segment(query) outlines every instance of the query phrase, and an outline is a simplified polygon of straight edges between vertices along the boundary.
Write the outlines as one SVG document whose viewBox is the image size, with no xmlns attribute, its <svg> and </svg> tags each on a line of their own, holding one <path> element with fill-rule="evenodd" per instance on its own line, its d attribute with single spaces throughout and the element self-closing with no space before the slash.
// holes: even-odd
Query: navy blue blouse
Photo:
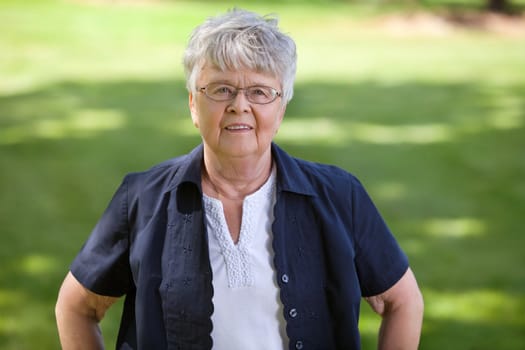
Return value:
<svg viewBox="0 0 525 350">
<path fill-rule="evenodd" d="M 213 287 L 202 201 L 201 172 L 203 149 L 201 144 L 189 154 L 167 161 L 147 171 L 127 175 L 92 233 L 71 265 L 71 272 L 86 288 L 101 295 L 126 296 L 117 345 L 117 349 L 173 349 L 196 350 L 212 349 L 211 324 Z M 337 167 L 309 162 L 291 157 L 273 143 L 272 152 L 277 169 L 277 199 L 274 211 L 273 236 L 274 261 L 291 349 L 360 349 L 358 324 L 361 297 L 380 294 L 395 284 L 408 269 L 408 261 L 360 182 L 352 175 Z"/>
</svg>

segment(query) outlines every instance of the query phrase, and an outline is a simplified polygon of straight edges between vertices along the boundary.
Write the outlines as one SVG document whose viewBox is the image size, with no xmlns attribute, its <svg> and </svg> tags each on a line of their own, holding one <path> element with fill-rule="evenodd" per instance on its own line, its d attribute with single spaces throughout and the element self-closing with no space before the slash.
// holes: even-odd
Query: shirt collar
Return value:
<svg viewBox="0 0 525 350">
<path fill-rule="evenodd" d="M 315 196 L 316 194 L 311 183 L 306 176 L 304 171 L 301 169 L 299 160 L 292 157 L 274 143 L 272 143 L 272 153 L 277 169 L 277 187 L 278 191 L 286 191 L 309 196 Z"/>
<path fill-rule="evenodd" d="M 274 143 L 272 143 L 272 153 L 277 169 L 277 190 L 291 192 L 304 195 L 315 196 L 315 192 L 310 181 L 309 181 L 300 167 L 298 160 L 292 157 Z M 177 172 L 174 174 L 169 186 L 170 190 L 178 186 L 183 183 L 193 183 L 202 193 L 201 184 L 201 173 L 203 157 L 203 145 L 201 144 L 185 155 L 181 165 Z"/>
</svg>

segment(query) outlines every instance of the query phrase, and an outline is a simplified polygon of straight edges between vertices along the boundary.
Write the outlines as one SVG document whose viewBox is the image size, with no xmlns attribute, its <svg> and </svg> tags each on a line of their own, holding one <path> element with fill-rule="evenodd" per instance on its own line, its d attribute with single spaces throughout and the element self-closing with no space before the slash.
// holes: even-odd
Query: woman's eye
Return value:
<svg viewBox="0 0 525 350">
<path fill-rule="evenodd" d="M 261 88 L 256 88 L 258 87 L 251 89 L 250 94 L 256 96 L 267 96 L 268 94 L 266 90 Z"/>
<path fill-rule="evenodd" d="M 218 86 L 214 91 L 214 93 L 222 95 L 229 95 L 233 94 L 233 90 L 231 87 L 225 86 Z"/>
</svg>

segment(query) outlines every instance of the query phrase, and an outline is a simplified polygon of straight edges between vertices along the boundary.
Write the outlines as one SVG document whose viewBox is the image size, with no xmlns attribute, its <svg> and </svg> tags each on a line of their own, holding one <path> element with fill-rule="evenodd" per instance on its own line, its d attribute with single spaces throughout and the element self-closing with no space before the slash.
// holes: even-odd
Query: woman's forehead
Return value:
<svg viewBox="0 0 525 350">
<path fill-rule="evenodd" d="M 244 68 L 233 70 L 222 70 L 218 67 L 210 65 L 204 65 L 200 72 L 199 80 L 201 81 L 205 80 L 207 83 L 212 82 L 222 82 L 234 84 L 243 83 L 248 83 L 251 85 L 256 84 L 265 85 L 279 83 L 280 85 L 280 80 L 275 75 L 268 72 L 261 72 L 248 68 Z"/>
</svg>

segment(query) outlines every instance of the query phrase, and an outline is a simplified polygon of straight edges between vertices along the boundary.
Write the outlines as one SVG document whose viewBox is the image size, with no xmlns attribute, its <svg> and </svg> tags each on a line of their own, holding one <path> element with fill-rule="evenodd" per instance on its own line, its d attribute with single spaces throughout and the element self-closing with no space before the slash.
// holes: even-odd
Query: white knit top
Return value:
<svg viewBox="0 0 525 350">
<path fill-rule="evenodd" d="M 273 262 L 272 236 L 271 227 L 273 220 L 273 209 L 275 202 L 275 169 L 267 181 L 258 191 L 244 198 L 241 228 L 238 243 L 234 244 L 227 226 L 222 204 L 218 199 L 204 195 L 205 214 L 209 243 L 209 253 L 213 276 L 214 294 L 213 298 L 214 310 L 212 317 L 213 328 L 212 335 L 214 350 L 254 350 L 283 349 L 287 348 L 287 339 L 285 329 L 285 324 Z"/>
</svg>

